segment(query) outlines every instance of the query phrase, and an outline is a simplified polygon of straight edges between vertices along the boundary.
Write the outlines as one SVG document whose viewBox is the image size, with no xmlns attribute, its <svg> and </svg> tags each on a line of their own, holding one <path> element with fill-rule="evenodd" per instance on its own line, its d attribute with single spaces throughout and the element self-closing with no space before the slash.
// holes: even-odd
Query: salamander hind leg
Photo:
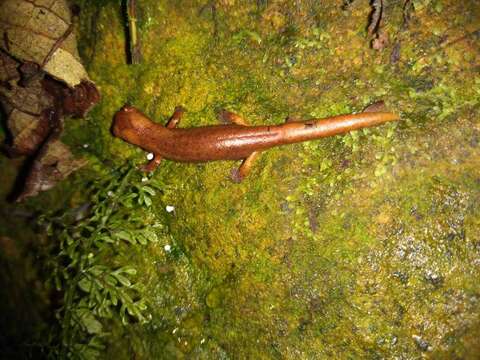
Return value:
<svg viewBox="0 0 480 360">
<path fill-rule="evenodd" d="M 245 126 L 249 126 L 248 122 L 238 115 L 232 112 L 222 109 L 218 114 L 218 119 L 224 123 L 232 123 L 238 125 Z"/>
<path fill-rule="evenodd" d="M 252 153 L 245 159 L 244 159 L 242 163 L 238 169 L 232 169 L 231 176 L 232 181 L 236 183 L 239 183 L 250 173 L 252 166 L 257 158 L 259 154 L 259 152 L 257 151 Z"/>
<path fill-rule="evenodd" d="M 286 120 L 285 118 L 285 123 L 299 122 L 303 121 L 302 120 L 296 117 L 291 116 L 287 116 Z"/>
<path fill-rule="evenodd" d="M 162 159 L 161 156 L 157 155 L 154 155 L 153 159 L 152 159 L 148 162 L 140 167 L 139 169 L 144 172 L 153 172 L 160 164 Z"/>
<path fill-rule="evenodd" d="M 177 106 L 175 109 L 173 114 L 169 120 L 166 125 L 167 128 L 171 129 L 176 127 L 180 121 L 183 116 L 185 109 L 181 106 Z"/>
<path fill-rule="evenodd" d="M 384 102 L 384 101 L 381 100 L 371 104 L 364 108 L 362 112 L 388 112 L 388 110 Z"/>
</svg>

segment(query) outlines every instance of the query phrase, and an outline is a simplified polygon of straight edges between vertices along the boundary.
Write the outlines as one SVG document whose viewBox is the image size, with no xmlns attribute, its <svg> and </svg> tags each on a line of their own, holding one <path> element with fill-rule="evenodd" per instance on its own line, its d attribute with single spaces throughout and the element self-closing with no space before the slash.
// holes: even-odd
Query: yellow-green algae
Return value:
<svg viewBox="0 0 480 360">
<path fill-rule="evenodd" d="M 122 327 L 113 321 L 105 358 L 241 358 L 446 358 L 477 358 L 480 354 L 480 203 L 479 46 L 470 37 L 446 47 L 440 46 L 478 28 L 480 8 L 478 2 L 412 0 L 415 10 L 406 29 L 402 29 L 403 13 L 401 4 L 391 3 L 385 8 L 383 30 L 389 34 L 390 45 L 382 51 L 370 50 L 366 27 L 371 9 L 367 0 L 356 0 L 342 11 L 341 2 L 257 1 L 138 1 L 143 59 L 142 65 L 126 65 L 124 19 L 117 1 L 83 2 L 79 30 L 81 53 L 102 94 L 102 101 L 84 120 L 68 122 L 65 139 L 80 154 L 98 159 L 106 168 L 118 167 L 131 157 L 143 162 L 145 153 L 112 137 L 109 130 L 114 112 L 128 101 L 159 122 L 164 122 L 179 103 L 188 109 L 181 127 L 214 124 L 216 111 L 223 107 L 241 114 L 253 124 L 282 122 L 286 116 L 319 117 L 361 110 L 365 105 L 380 99 L 402 116 L 402 122 L 333 138 L 274 149 L 262 155 L 248 180 L 235 185 L 227 178 L 234 163 L 222 162 L 197 165 L 163 162 L 152 180 L 164 184 L 165 191 L 155 199 L 154 209 L 169 228 L 169 238 L 140 252 L 125 251 L 124 261 L 137 267 L 153 317 L 149 325 Z M 82 194 L 68 195 L 68 184 L 76 186 L 94 170 L 88 167 L 74 179 L 33 201 L 29 206 L 68 206 Z M 390 61 L 392 44 L 399 41 L 401 58 L 394 66 Z"/>
</svg>

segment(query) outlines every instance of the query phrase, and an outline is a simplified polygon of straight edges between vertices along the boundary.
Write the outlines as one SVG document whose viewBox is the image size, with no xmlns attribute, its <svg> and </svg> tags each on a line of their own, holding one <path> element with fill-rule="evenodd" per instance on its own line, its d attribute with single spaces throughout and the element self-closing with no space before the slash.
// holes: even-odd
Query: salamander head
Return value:
<svg viewBox="0 0 480 360">
<path fill-rule="evenodd" d="M 152 125 L 158 125 L 153 122 L 139 110 L 132 106 L 124 105 L 115 115 L 113 120 L 112 131 L 114 135 L 130 143 L 141 146 L 143 141 L 145 141 L 145 135 L 152 129 Z"/>
</svg>

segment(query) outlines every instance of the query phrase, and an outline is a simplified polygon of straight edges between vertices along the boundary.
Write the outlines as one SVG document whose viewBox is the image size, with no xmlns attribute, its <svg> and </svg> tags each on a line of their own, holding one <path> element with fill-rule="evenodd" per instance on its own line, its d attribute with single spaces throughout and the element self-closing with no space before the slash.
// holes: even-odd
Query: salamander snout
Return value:
<svg viewBox="0 0 480 360">
<path fill-rule="evenodd" d="M 138 144 L 142 135 L 148 131 L 152 124 L 152 121 L 148 118 L 140 111 L 133 106 L 125 105 L 114 116 L 112 127 L 112 131 L 115 136 L 132 143 Z"/>
<path fill-rule="evenodd" d="M 133 127 L 131 123 L 130 118 L 131 115 L 128 110 L 126 112 L 123 107 L 121 110 L 120 110 L 115 114 L 112 126 L 112 130 L 113 134 L 117 137 L 123 138 L 122 134 L 123 135 L 125 131 L 127 131 Z"/>
</svg>

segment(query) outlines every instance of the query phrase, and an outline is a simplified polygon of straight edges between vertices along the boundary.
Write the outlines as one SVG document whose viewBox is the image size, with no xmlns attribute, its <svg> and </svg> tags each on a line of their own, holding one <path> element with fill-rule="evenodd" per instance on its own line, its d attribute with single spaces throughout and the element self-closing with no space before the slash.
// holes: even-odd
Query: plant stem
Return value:
<svg viewBox="0 0 480 360">
<path fill-rule="evenodd" d="M 131 64 L 139 64 L 141 61 L 141 50 L 136 23 L 137 21 L 137 17 L 136 0 L 127 0 L 127 14 L 129 33 L 129 40 L 130 60 L 129 58 Z"/>
</svg>

